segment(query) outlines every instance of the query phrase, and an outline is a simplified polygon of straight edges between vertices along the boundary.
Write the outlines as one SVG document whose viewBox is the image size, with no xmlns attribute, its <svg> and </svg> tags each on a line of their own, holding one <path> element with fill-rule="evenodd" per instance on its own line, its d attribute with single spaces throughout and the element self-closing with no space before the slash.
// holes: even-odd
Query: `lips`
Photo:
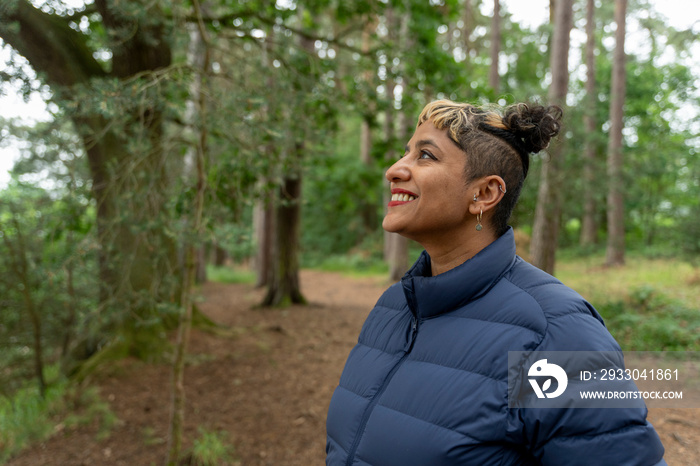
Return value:
<svg viewBox="0 0 700 466">
<path fill-rule="evenodd" d="M 391 190 L 391 194 L 392 194 L 390 202 L 388 203 L 388 207 L 391 207 L 405 204 L 414 200 L 418 198 L 418 195 L 409 191 L 402 189 L 398 189 L 396 188 Z"/>
</svg>

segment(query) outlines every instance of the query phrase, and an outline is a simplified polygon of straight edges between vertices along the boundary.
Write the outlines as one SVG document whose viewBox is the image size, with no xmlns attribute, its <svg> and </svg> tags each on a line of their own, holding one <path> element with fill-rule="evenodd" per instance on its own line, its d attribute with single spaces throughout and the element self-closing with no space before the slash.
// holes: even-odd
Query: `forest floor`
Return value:
<svg viewBox="0 0 700 466">
<path fill-rule="evenodd" d="M 220 432 L 226 442 L 234 446 L 232 465 L 321 465 L 325 457 L 325 421 L 327 408 L 347 356 L 356 341 L 362 322 L 387 283 L 371 278 L 348 278 L 335 273 L 302 271 L 302 289 L 310 304 L 280 309 L 261 309 L 254 305 L 261 300 L 261 292 L 250 285 L 207 283 L 201 289 L 203 312 L 222 327 L 216 331 L 192 330 L 186 377 L 187 402 L 185 436 L 187 449 L 203 428 L 208 432 Z M 127 359 L 103 369 L 91 379 L 118 419 L 105 439 L 97 422 L 75 427 L 57 426 L 52 437 L 15 457 L 7 464 L 15 466 L 58 465 L 162 465 L 166 456 L 169 414 L 171 368 L 167 363 L 153 364 Z M 649 416 L 664 443 L 668 465 L 700 465 L 700 409 L 651 409 Z"/>
</svg>

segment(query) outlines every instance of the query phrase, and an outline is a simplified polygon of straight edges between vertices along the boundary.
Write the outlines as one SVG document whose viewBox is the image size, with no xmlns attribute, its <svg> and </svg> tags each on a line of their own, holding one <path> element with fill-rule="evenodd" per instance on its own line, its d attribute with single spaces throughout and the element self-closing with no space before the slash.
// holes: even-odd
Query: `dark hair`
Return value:
<svg viewBox="0 0 700 466">
<path fill-rule="evenodd" d="M 529 155 L 539 152 L 548 146 L 551 139 L 557 135 L 561 129 L 562 109 L 557 106 L 545 106 L 537 104 L 522 103 L 503 108 L 495 106 L 478 107 L 464 103 L 457 103 L 447 100 L 439 100 L 426 105 L 419 117 L 418 126 L 429 120 L 439 129 L 447 129 L 450 139 L 469 156 L 469 161 L 466 165 L 465 176 L 467 183 L 482 177 L 495 174 L 503 178 L 507 191 L 500 203 L 495 207 L 491 222 L 498 236 L 502 234 L 508 229 L 508 222 L 519 196 L 529 168 Z"/>
</svg>

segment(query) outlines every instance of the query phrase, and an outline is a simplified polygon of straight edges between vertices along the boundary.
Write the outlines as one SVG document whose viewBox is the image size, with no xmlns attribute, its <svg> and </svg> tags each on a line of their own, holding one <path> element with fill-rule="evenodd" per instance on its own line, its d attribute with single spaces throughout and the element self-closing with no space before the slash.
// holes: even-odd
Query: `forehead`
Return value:
<svg viewBox="0 0 700 466">
<path fill-rule="evenodd" d="M 438 129 L 430 119 L 417 127 L 411 139 L 407 145 L 406 150 L 423 145 L 432 145 L 445 152 L 456 152 L 464 155 L 463 151 L 457 143 L 449 137 L 448 128 Z"/>
</svg>

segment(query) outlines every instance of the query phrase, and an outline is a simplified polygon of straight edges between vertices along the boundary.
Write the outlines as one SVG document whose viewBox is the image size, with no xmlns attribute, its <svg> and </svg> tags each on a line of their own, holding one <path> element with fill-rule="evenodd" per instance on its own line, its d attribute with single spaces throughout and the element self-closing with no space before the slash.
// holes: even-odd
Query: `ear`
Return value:
<svg viewBox="0 0 700 466">
<path fill-rule="evenodd" d="M 475 181 L 471 184 L 469 192 L 476 196 L 476 201 L 472 201 L 469 206 L 469 210 L 471 214 L 476 215 L 482 212 L 486 213 L 495 207 L 502 199 L 507 189 L 504 181 L 499 175 L 491 175 Z"/>
</svg>

